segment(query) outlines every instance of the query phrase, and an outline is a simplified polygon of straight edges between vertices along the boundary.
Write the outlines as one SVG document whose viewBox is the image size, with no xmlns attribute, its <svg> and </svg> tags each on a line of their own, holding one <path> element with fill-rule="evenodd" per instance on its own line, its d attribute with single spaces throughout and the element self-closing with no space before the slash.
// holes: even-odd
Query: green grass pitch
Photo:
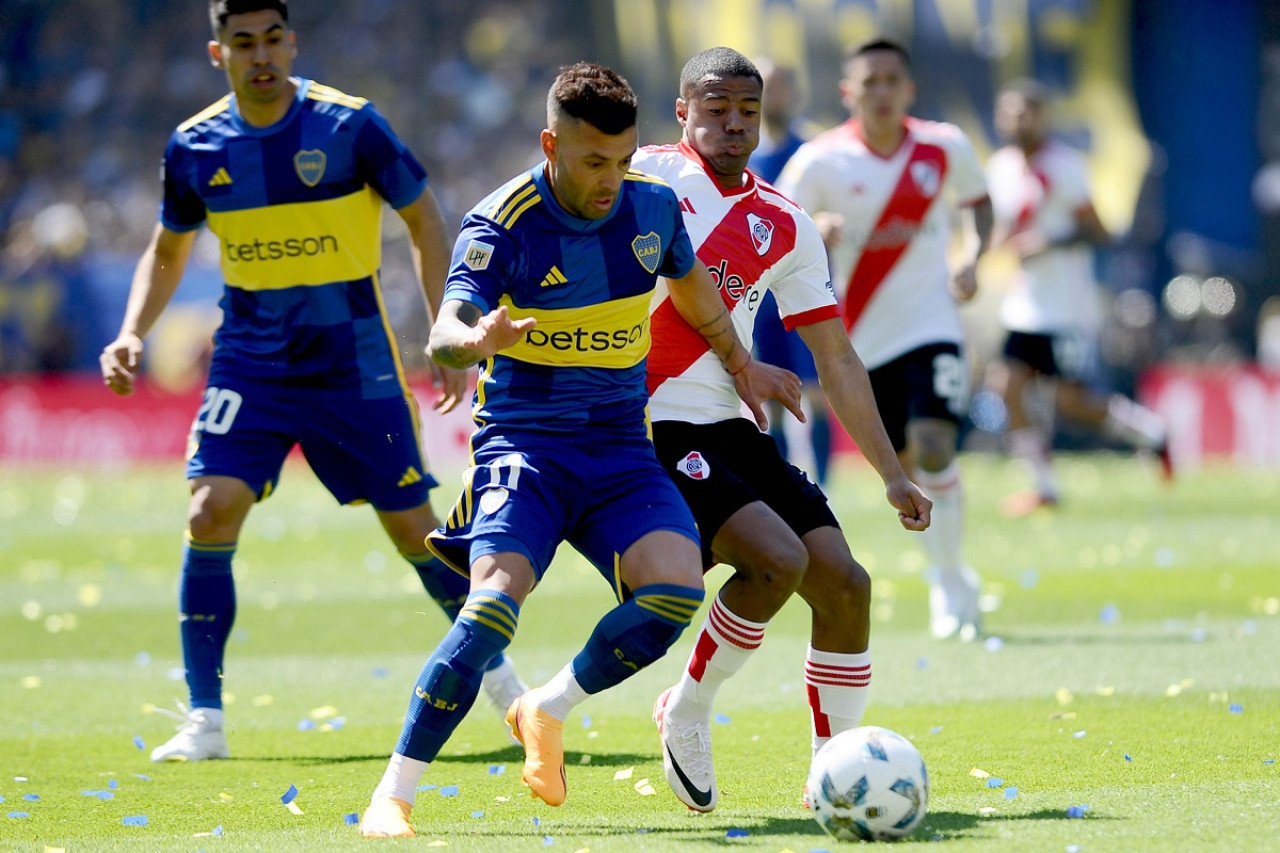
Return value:
<svg viewBox="0 0 1280 853">
<path fill-rule="evenodd" d="M 483 698 L 428 772 L 414 812 L 418 839 L 366 841 L 343 818 L 361 811 L 394 745 L 414 677 L 447 625 L 385 540 L 368 509 L 339 509 L 306 468 L 291 465 L 277 494 L 252 514 L 237 555 L 239 614 L 228 655 L 230 761 L 151 765 L 146 752 L 172 734 L 172 720 L 150 710 L 184 696 L 176 624 L 176 583 L 187 497 L 179 465 L 102 473 L 8 468 L 0 477 L 0 850 L 163 850 L 167 851 L 435 849 L 450 851 L 837 851 L 851 846 L 825 836 L 800 805 L 810 749 L 801 675 L 808 612 L 794 600 L 772 624 L 761 652 L 721 691 L 714 734 L 722 804 L 712 815 L 694 815 L 665 786 L 650 709 L 654 696 L 675 679 L 693 641 L 690 630 L 667 658 L 618 688 L 585 702 L 565 726 L 570 800 L 557 810 L 531 799 L 520 783 L 520 758 Z M 1063 457 L 1065 500 L 1061 509 L 1010 522 L 994 511 L 1000 497 L 1023 483 L 1019 467 L 999 457 L 964 457 L 969 513 L 968 559 L 983 574 L 988 640 L 966 645 L 927 639 L 922 551 L 884 503 L 877 479 L 862 466 L 840 468 L 830 492 L 856 553 L 875 578 L 872 700 L 865 722 L 890 727 L 915 741 L 932 771 L 930 813 L 907 845 L 954 851 L 1280 851 L 1280 506 L 1280 474 L 1206 468 L 1164 488 L 1148 461 L 1108 455 Z M 571 658 L 610 599 L 605 585 L 567 548 L 525 607 L 512 653 L 526 680 L 540 682 Z M 436 509 L 445 510 L 458 480 L 445 476 Z M 291 785 L 297 788 L 297 815 L 280 802 Z M 726 577 L 722 567 L 707 578 L 712 589 Z"/>
</svg>

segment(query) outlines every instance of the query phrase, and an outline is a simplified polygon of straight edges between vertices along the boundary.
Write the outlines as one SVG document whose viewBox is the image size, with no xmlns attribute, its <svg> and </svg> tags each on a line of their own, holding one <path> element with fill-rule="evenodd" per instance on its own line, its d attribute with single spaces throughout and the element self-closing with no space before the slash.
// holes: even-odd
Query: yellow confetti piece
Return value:
<svg viewBox="0 0 1280 853">
<path fill-rule="evenodd" d="M 574 853 L 590 853 L 590 848 L 588 847 L 584 847 L 579 849 Z"/>
<path fill-rule="evenodd" d="M 1179 682 L 1181 687 L 1184 689 L 1187 689 L 1191 687 L 1195 684 L 1195 678 L 1184 678 Z"/>
<path fill-rule="evenodd" d="M 993 807 L 983 807 L 978 810 L 980 816 L 987 817 L 995 814 L 999 811 Z"/>
<path fill-rule="evenodd" d="M 436 839 L 426 845 L 428 847 L 440 848 L 449 846 L 449 842 L 441 839 Z"/>
<path fill-rule="evenodd" d="M 305 815 L 304 813 L 297 804 L 296 801 L 291 801 L 284 806 L 293 814 L 299 816 Z"/>
<path fill-rule="evenodd" d="M 43 608 L 37 601 L 29 600 L 23 604 L 21 610 L 23 617 L 29 621 L 37 621 L 41 616 L 43 612 Z"/>
<path fill-rule="evenodd" d="M 1219 692 L 1210 692 L 1209 697 L 1209 701 L 1212 703 L 1224 703 L 1228 702 L 1228 691 L 1221 691 Z"/>
<path fill-rule="evenodd" d="M 338 712 L 335 706 L 327 705 L 315 708 L 311 710 L 310 715 L 311 719 L 317 720 L 326 719 L 337 716 Z"/>
<path fill-rule="evenodd" d="M 30 675 L 32 676 L 25 676 L 21 679 L 20 683 L 23 688 L 29 690 L 38 689 L 42 684 L 42 679 L 38 676 Z"/>
<path fill-rule="evenodd" d="M 590 754 L 583 754 L 580 758 L 580 764 L 587 765 L 591 763 L 592 757 Z"/>
<path fill-rule="evenodd" d="M 1064 705 L 1070 704 L 1073 700 L 1073 695 L 1069 689 L 1065 687 L 1059 687 L 1055 693 L 1055 697 L 1059 704 Z"/>
<path fill-rule="evenodd" d="M 656 791 L 648 778 L 644 778 L 635 783 L 635 789 L 641 796 L 652 796 L 656 794 Z"/>
<path fill-rule="evenodd" d="M 157 709 L 155 705 L 151 703 L 144 703 L 140 709 L 142 714 L 150 714 L 155 713 Z"/>
<path fill-rule="evenodd" d="M 236 696 L 234 693 L 223 691 L 221 695 L 222 699 L 224 705 L 234 704 L 236 701 Z M 225 676 L 219 675 L 220 678 Z"/>
<path fill-rule="evenodd" d="M 614 781 L 626 780 L 632 778 L 634 767 L 629 767 L 616 772 L 614 776 Z"/>
<path fill-rule="evenodd" d="M 1166 688 L 1165 695 L 1167 697 L 1173 697 L 1179 695 L 1182 691 L 1182 687 L 1178 684 L 1171 684 Z"/>
<path fill-rule="evenodd" d="M 1107 697 L 1113 696 L 1117 690 L 1114 686 L 1098 686 L 1095 691 L 1098 696 Z"/>
<path fill-rule="evenodd" d="M 261 694 L 263 695 L 256 696 L 251 700 L 251 704 L 255 707 L 263 707 L 272 705 L 274 702 L 274 697 L 269 694 Z"/>
<path fill-rule="evenodd" d="M 986 771 L 976 767 L 974 767 L 969 771 L 969 775 L 975 778 L 982 779 L 989 778 L 990 774 Z"/>
<path fill-rule="evenodd" d="M 221 801 L 225 803 L 233 802 L 234 796 L 226 792 L 221 792 L 218 796 Z"/>
<path fill-rule="evenodd" d="M 45 846 L 44 853 L 66 853 L 66 848 L 57 847 Z"/>
<path fill-rule="evenodd" d="M 505 803 L 512 799 L 508 796 L 499 796 L 495 798 L 495 803 Z"/>
</svg>

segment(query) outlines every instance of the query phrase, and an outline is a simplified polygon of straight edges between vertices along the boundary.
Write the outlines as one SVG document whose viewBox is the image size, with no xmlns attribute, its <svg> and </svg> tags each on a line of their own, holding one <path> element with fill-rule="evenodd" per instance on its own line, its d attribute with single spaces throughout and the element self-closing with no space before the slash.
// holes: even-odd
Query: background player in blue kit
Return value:
<svg viewBox="0 0 1280 853">
<path fill-rule="evenodd" d="M 220 240 L 225 287 L 207 389 L 193 426 L 187 472 L 192 494 L 180 586 L 180 631 L 191 706 L 176 736 L 151 752 L 152 761 L 227 758 L 221 699 L 224 649 L 237 611 L 231 561 L 243 522 L 254 503 L 270 495 L 289 451 L 298 443 L 314 471 L 341 504 L 369 502 L 399 552 L 414 566 L 428 591 L 452 618 L 467 595 L 467 582 L 428 553 L 423 539 L 438 523 L 427 500 L 435 484 L 420 452 L 417 407 L 406 384 L 379 287 L 382 205 L 385 198 L 408 226 L 416 272 L 423 284 L 431 315 L 439 308 L 448 249 L 446 227 L 422 167 L 368 101 L 289 74 L 297 48 L 285 0 L 215 0 L 208 5 L 215 38 L 207 46 L 211 63 L 226 72 L 231 93 L 178 127 L 165 151 L 160 222 L 137 268 L 119 335 L 100 355 L 104 382 L 117 394 L 132 393 L 147 335 L 179 285 L 198 229 L 205 221 Z M 508 659 L 487 660 L 486 691 L 501 710 L 524 689 Z M 453 409 L 467 385 L 464 371 L 441 369 L 441 411 Z"/>
<path fill-rule="evenodd" d="M 468 213 L 455 247 L 439 322 L 432 330 L 429 349 L 433 359 L 456 368 L 481 363 L 474 413 L 477 426 L 463 491 L 444 528 L 432 534 L 428 543 L 453 566 L 470 574 L 472 591 L 460 615 L 419 676 L 398 744 L 360 824 L 364 836 L 412 836 L 410 814 L 418 781 L 476 697 L 482 666 L 512 641 L 522 603 L 546 570 L 560 541 L 570 541 L 613 586 L 619 604 L 602 618 L 579 655 L 543 688 L 527 693 L 512 705 L 507 718 L 526 747 L 524 779 L 544 802 L 558 806 L 566 797 L 561 728 L 569 705 L 620 682 L 662 656 L 691 620 L 704 596 L 698 533 L 686 504 L 656 459 L 647 423 L 646 355 L 649 348 L 649 303 L 658 275 L 667 277 L 678 310 L 712 347 L 740 394 L 762 421 L 761 397 L 776 397 L 798 412 L 799 381 L 793 374 L 757 363 L 741 345 L 710 275 L 694 256 L 675 194 L 665 182 L 628 170 L 637 144 L 635 96 L 627 82 L 604 66 L 581 62 L 560 72 L 548 96 L 548 127 L 540 137 L 546 161 L 507 183 Z M 548 692 L 564 698 L 560 705 L 542 702 Z"/>
</svg>

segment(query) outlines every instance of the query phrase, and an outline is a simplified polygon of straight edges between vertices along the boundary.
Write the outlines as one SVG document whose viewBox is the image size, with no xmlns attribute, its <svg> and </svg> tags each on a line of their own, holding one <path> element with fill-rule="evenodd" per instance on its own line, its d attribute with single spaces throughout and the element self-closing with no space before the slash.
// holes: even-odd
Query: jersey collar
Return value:
<svg viewBox="0 0 1280 853">
<path fill-rule="evenodd" d="M 252 125 L 244 120 L 241 116 L 236 102 L 236 96 L 232 93 L 230 102 L 231 108 L 231 114 L 236 127 L 243 135 L 263 137 L 272 134 L 289 124 L 301 109 L 313 81 L 306 78 L 291 77 L 296 86 L 294 99 L 285 115 L 278 121 L 271 125 L 263 127 Z"/>
<path fill-rule="evenodd" d="M 703 156 L 682 139 L 678 145 L 680 152 L 688 159 L 701 167 L 708 177 L 712 185 L 720 192 L 721 196 L 727 198 L 747 195 L 756 192 L 757 182 L 755 175 L 748 169 L 744 171 L 744 182 L 741 187 L 729 188 L 722 187 Z"/>
<path fill-rule="evenodd" d="M 570 213 L 561 206 L 554 193 L 547 178 L 549 162 L 545 160 L 539 165 L 533 168 L 531 175 L 539 193 L 544 200 L 546 209 L 557 222 L 574 231 L 585 233 L 589 233 L 602 227 L 616 215 L 621 203 L 627 185 L 625 179 L 621 184 L 612 209 L 603 219 L 587 219 Z"/>
</svg>

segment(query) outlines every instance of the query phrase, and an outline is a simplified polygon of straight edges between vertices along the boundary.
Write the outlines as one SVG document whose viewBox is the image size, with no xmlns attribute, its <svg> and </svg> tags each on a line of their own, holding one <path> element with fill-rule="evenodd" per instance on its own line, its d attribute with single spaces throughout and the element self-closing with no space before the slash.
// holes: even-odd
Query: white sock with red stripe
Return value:
<svg viewBox="0 0 1280 853">
<path fill-rule="evenodd" d="M 761 645 L 767 623 L 752 622 L 734 614 L 717 595 L 711 605 L 707 618 L 698 635 L 695 645 L 680 681 L 671 692 L 666 705 L 667 712 L 683 719 L 710 719 L 715 696 L 723 682 L 742 668 L 752 653 Z"/>
<path fill-rule="evenodd" d="M 934 565 L 939 571 L 960 573 L 962 566 L 963 512 L 963 495 L 958 461 L 954 460 L 944 469 L 935 473 L 916 469 L 915 482 L 933 502 L 930 527 L 920 534 L 925 547 Z"/>
<path fill-rule="evenodd" d="M 834 735 L 859 725 L 866 707 L 871 676 L 870 651 L 853 654 L 821 651 L 809 644 L 805 664 L 805 681 L 812 722 L 812 746 L 814 753 Z"/>
</svg>

